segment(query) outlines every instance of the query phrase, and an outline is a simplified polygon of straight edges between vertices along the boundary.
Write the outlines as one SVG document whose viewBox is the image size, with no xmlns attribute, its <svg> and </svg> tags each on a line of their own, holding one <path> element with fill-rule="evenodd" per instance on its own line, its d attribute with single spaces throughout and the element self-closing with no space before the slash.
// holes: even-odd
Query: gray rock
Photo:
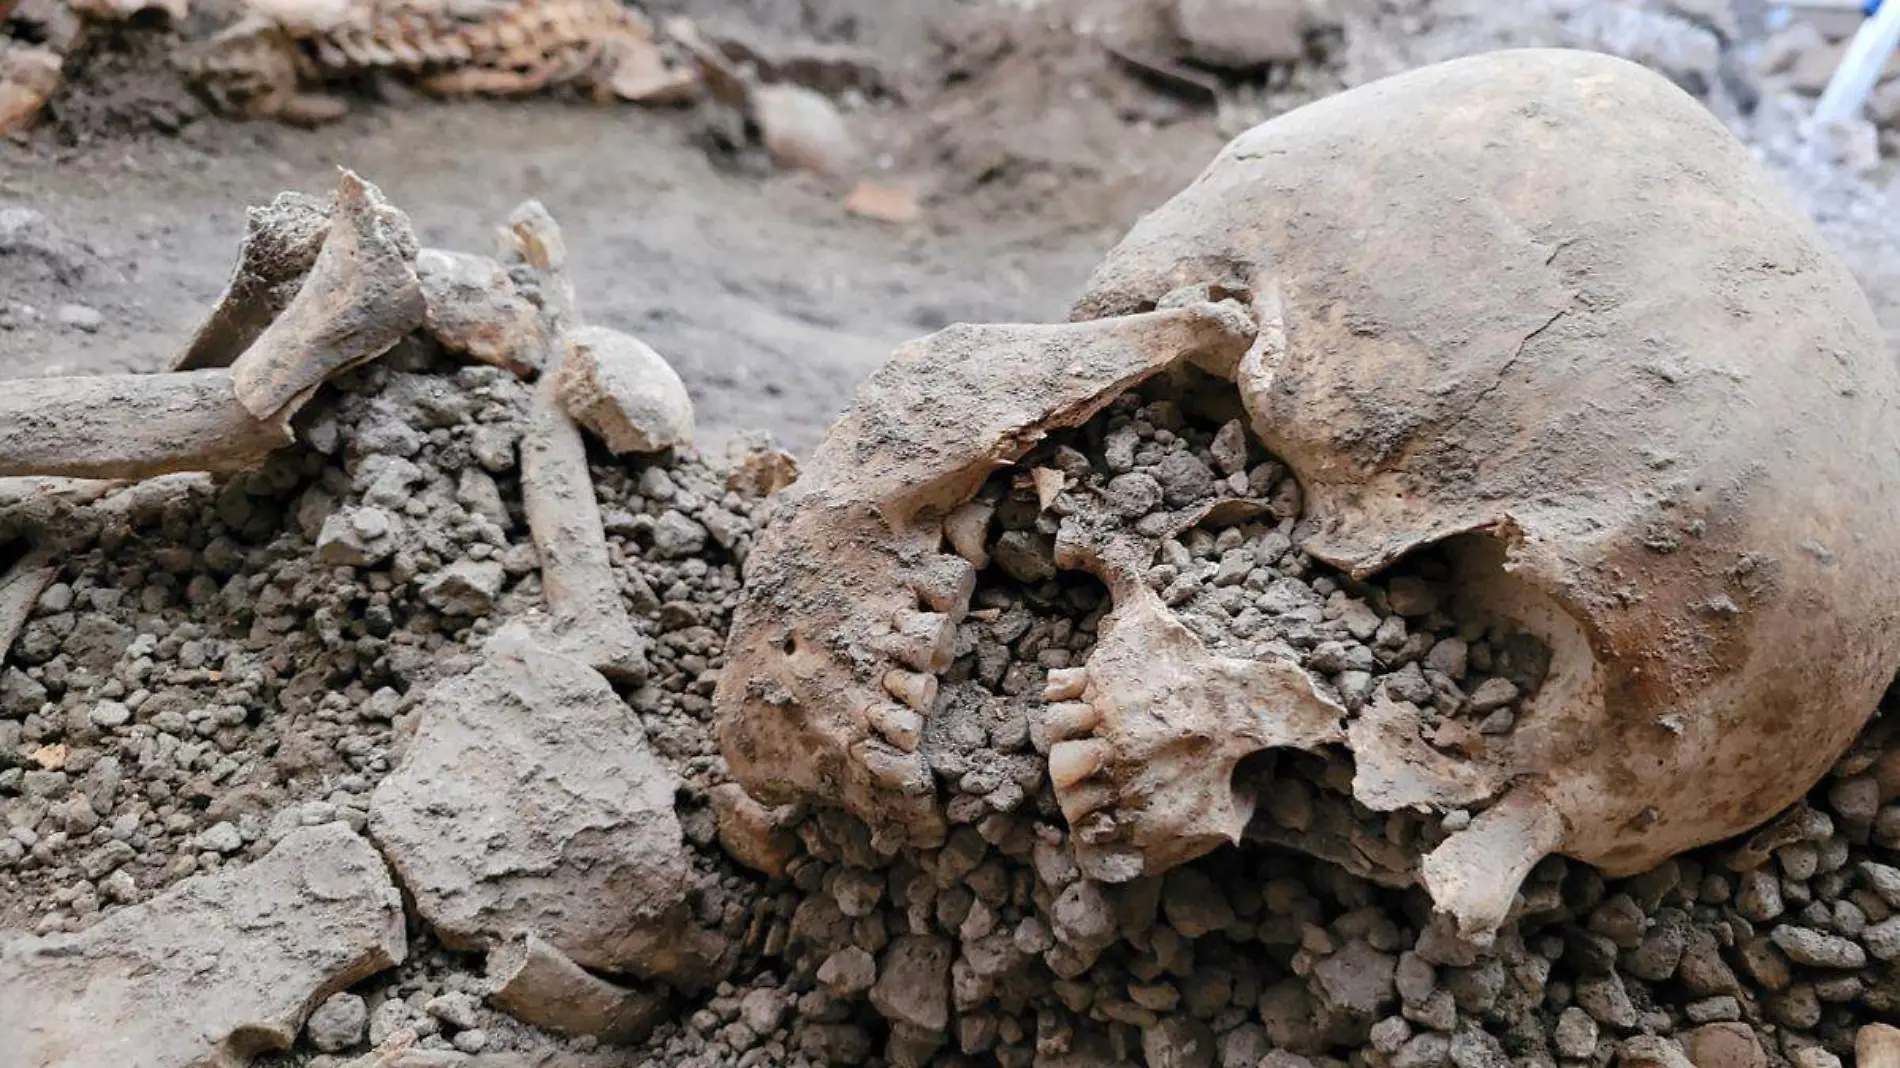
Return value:
<svg viewBox="0 0 1900 1068">
<path fill-rule="evenodd" d="M 1226 928 L 1234 919 L 1234 913 L 1221 888 L 1206 874 L 1192 868 L 1176 868 L 1165 877 L 1161 906 L 1168 923 L 1187 938 L 1197 938 Z"/>
<path fill-rule="evenodd" d="M 1862 947 L 1850 940 L 1807 928 L 1783 923 L 1772 930 L 1769 937 L 1795 964 L 1824 968 L 1851 969 L 1863 967 L 1866 962 L 1866 954 Z"/>
<path fill-rule="evenodd" d="M 235 825 L 227 821 L 216 823 L 198 835 L 196 841 L 199 848 L 224 854 L 234 853 L 242 848 L 243 842 L 240 832 Z"/>
<path fill-rule="evenodd" d="M 1140 518 L 1160 506 L 1163 499 L 1163 488 L 1153 477 L 1144 472 L 1130 472 L 1114 476 L 1106 486 L 1105 493 L 1107 504 L 1119 516 L 1130 519 Z"/>
<path fill-rule="evenodd" d="M 1315 991 L 1327 1006 L 1368 1022 L 1388 1009 L 1397 998 L 1396 984 L 1397 957 L 1377 950 L 1366 941 L 1354 941 L 1314 966 Z"/>
<path fill-rule="evenodd" d="M 953 953 L 949 940 L 933 935 L 906 935 L 895 940 L 886 950 L 879 967 L 879 975 L 870 992 L 871 1003 L 885 1019 L 925 1032 L 943 1032 L 948 1027 L 950 999 L 950 969 Z"/>
<path fill-rule="evenodd" d="M 289 1048 L 319 992 L 349 986 L 403 960 L 406 949 L 401 899 L 376 851 L 341 823 L 295 831 L 267 856 L 245 867 L 187 880 L 147 903 L 112 913 L 79 934 L 22 937 L 0 945 L 0 1037 L 10 1063 L 78 1068 L 184 1068 L 205 1064 L 239 1064 L 261 1050 Z"/>
<path fill-rule="evenodd" d="M 1889 961 L 1900 959 L 1900 916 L 1895 916 L 1879 923 L 1873 924 L 1864 929 L 1860 938 L 1868 953 L 1878 960 Z"/>
<path fill-rule="evenodd" d="M 1206 1023 L 1186 1016 L 1172 1015 L 1142 1029 L 1142 1050 L 1147 1068 L 1213 1068 L 1217 1049 L 1216 1036 Z"/>
<path fill-rule="evenodd" d="M 1586 1012 L 1574 1005 L 1563 1011 L 1553 1032 L 1553 1043 L 1559 1056 L 1572 1059 L 1582 1059 L 1593 1056 L 1598 1036 L 1597 1022 Z"/>
<path fill-rule="evenodd" d="M 422 582 L 419 593 L 424 602 L 448 616 L 471 617 L 488 614 L 505 581 L 505 571 L 500 561 L 461 559 L 432 574 Z"/>
<path fill-rule="evenodd" d="M 535 933 L 583 967 L 690 983 L 706 966 L 701 947 L 677 930 L 689 863 L 673 801 L 678 782 L 648 748 L 638 721 L 600 675 L 577 660 L 548 651 L 521 627 L 510 624 L 489 641 L 477 670 L 429 689 L 417 708 L 418 727 L 401 764 L 377 787 L 370 801 L 369 827 L 425 918 L 448 947 L 465 950 L 493 949 L 518 931 Z"/>
<path fill-rule="evenodd" d="M 396 550 L 398 542 L 396 518 L 380 508 L 366 506 L 334 512 L 325 519 L 317 538 L 318 557 L 325 563 L 342 566 L 371 567 L 389 558 Z"/>
<path fill-rule="evenodd" d="M 360 996 L 349 993 L 340 993 L 330 997 L 312 1013 L 304 1029 L 312 1044 L 320 1051 L 330 1053 L 342 1052 L 356 1046 L 363 1040 L 369 1017 L 367 1005 Z"/>
<path fill-rule="evenodd" d="M 706 544 L 709 533 L 704 526 L 677 510 L 668 510 L 659 517 L 654 526 L 653 537 L 655 551 L 664 558 L 673 559 L 689 557 L 702 551 Z"/>
<path fill-rule="evenodd" d="M 1179 508 L 1194 504 L 1214 493 L 1215 479 L 1212 471 L 1196 457 L 1185 451 L 1170 452 L 1161 459 L 1152 472 L 1163 491 L 1164 499 L 1169 506 Z"/>
</svg>

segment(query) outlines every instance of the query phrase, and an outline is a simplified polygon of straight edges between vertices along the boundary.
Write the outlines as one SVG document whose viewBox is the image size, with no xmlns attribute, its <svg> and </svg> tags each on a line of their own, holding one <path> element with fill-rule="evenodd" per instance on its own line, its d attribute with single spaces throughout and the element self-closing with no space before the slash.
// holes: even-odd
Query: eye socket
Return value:
<svg viewBox="0 0 1900 1068">
<path fill-rule="evenodd" d="M 795 634 L 789 633 L 780 641 L 779 645 L 783 653 L 789 656 L 795 653 L 797 649 L 797 638 Z"/>
</svg>

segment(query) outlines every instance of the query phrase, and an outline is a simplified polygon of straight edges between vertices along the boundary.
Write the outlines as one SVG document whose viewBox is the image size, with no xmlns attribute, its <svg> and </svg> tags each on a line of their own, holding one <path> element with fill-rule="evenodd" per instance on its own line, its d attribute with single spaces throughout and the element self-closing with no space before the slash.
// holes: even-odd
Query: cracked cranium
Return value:
<svg viewBox="0 0 1900 1068">
<path fill-rule="evenodd" d="M 1099 267 L 1068 326 L 956 328 L 905 348 L 860 394 L 754 554 L 718 697 L 721 741 L 736 778 L 766 800 L 808 796 L 844 805 L 894 841 L 942 834 L 931 775 L 913 751 L 971 583 L 943 540 L 974 558 L 967 505 L 991 469 L 1018 459 L 1053 428 L 1077 425 L 1136 383 L 1189 364 L 1233 383 L 1255 434 L 1297 476 L 1306 507 L 1293 539 L 1311 557 L 1363 579 L 1430 548 L 1450 562 L 1465 611 L 1530 632 L 1551 656 L 1544 682 L 1497 743 L 1452 755 L 1424 743 L 1415 709 L 1380 690 L 1352 713 L 1309 683 L 1296 661 L 1217 655 L 1172 617 L 1139 578 L 1152 550 L 1078 514 L 1065 518 L 1056 562 L 1100 576 L 1115 604 L 1085 665 L 1050 672 L 1039 738 L 1084 871 L 1106 881 L 1156 873 L 1242 835 L 1255 803 L 1238 770 L 1254 752 L 1340 748 L 1352 754 L 1352 799 L 1376 813 L 1476 811 L 1415 866 L 1435 901 L 1470 936 L 1495 929 L 1536 861 L 1557 852 L 1623 875 L 1751 827 L 1801 795 L 1852 740 L 1900 664 L 1900 469 L 1891 415 L 1900 381 L 1864 298 L 1806 220 L 1712 116 L 1658 76 L 1608 56 L 1542 50 L 1491 54 L 1402 75 L 1298 110 L 1241 136 L 1185 191 L 1143 220 Z"/>
</svg>

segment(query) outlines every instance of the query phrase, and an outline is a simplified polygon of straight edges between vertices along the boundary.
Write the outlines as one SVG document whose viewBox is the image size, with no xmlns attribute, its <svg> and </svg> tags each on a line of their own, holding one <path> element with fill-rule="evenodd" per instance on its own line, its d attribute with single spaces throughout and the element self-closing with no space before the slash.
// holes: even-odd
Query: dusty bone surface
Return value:
<svg viewBox="0 0 1900 1068">
<path fill-rule="evenodd" d="M 193 879 L 138 907 L 119 912 L 81 933 L 19 938 L 0 944 L 0 978 L 9 994 L 0 1005 L 0 1041 L 20 1065 L 153 1066 L 210 1065 L 235 1068 L 261 1052 L 290 1047 L 309 1013 L 328 995 L 402 961 L 406 951 L 400 896 L 376 850 L 342 824 L 298 830 L 248 868 Z"/>
<path fill-rule="evenodd" d="M 1250 427 L 1298 479 L 1305 511 L 1292 539 L 1308 555 L 1362 580 L 1427 547 L 1443 546 L 1471 608 L 1534 634 L 1552 654 L 1548 676 L 1499 743 L 1458 761 L 1409 762 L 1404 708 L 1387 696 L 1346 730 L 1361 769 L 1354 795 L 1376 810 L 1490 808 L 1424 858 L 1421 878 L 1471 935 L 1496 929 L 1535 862 L 1554 851 L 1624 874 L 1759 823 L 1813 784 L 1865 723 L 1900 659 L 1894 590 L 1880 580 L 1900 559 L 1891 432 L 1881 414 L 1900 394 L 1866 301 L 1811 227 L 1722 126 L 1667 82 L 1619 59 L 1529 50 L 1445 64 L 1349 92 L 1263 125 L 1230 145 L 1199 182 L 1143 221 L 1105 260 L 1076 309 L 1078 335 L 1041 328 L 959 328 L 902 351 L 864 387 L 789 497 L 786 518 L 763 537 L 720 692 L 721 740 L 736 777 L 761 797 L 841 803 L 887 839 L 930 840 L 942 802 L 906 746 L 927 727 L 964 587 L 930 586 L 938 605 L 918 602 L 916 573 L 938 574 L 944 518 L 970 499 L 989 469 L 1145 378 L 1184 361 L 1233 381 Z M 1243 832 L 1247 805 L 1231 805 L 1222 831 L 1182 849 L 1164 820 L 1189 808 L 1113 752 L 1127 718 L 1097 700 L 1094 727 L 1064 751 L 1064 793 L 1097 792 L 1114 879 L 1149 873 Z M 1247 301 L 1259 335 L 1246 347 L 1145 344 L 1148 360 L 1129 359 L 1117 337 L 1186 286 Z M 1219 695 L 1183 690 L 1159 718 L 1184 739 L 1225 746 L 1235 718 Z M 1388 149 L 1424 131 L 1436 148 L 1424 163 Z M 1696 804 L 1678 802 L 1685 779 L 1699 782 Z"/>
</svg>

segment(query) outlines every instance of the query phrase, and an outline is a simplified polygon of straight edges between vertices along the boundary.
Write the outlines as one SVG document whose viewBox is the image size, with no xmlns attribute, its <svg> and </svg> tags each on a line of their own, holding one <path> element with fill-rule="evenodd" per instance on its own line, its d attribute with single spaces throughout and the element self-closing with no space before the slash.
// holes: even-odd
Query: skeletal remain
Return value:
<svg viewBox="0 0 1900 1068">
<path fill-rule="evenodd" d="M 196 471 L 225 472 L 249 470 L 272 452 L 291 443 L 293 436 L 281 423 L 254 418 L 236 398 L 232 371 L 217 369 L 154 375 L 119 375 L 17 380 L 0 397 L 0 476 L 45 475 L 102 479 L 139 479 L 172 472 Z"/>
<path fill-rule="evenodd" d="M 0 661 L 4 659 L 28 618 L 38 598 L 57 576 L 60 570 L 51 564 L 52 554 L 44 549 L 36 549 L 13 563 L 0 580 Z"/>
<path fill-rule="evenodd" d="M 537 310 L 522 296 L 499 262 L 480 256 L 424 248 L 417 256 L 417 270 L 426 302 L 425 328 L 445 349 L 503 368 L 523 377 L 539 372 L 548 347 Z"/>
<path fill-rule="evenodd" d="M 532 537 L 540 556 L 543 590 L 552 619 L 552 632 L 565 651 L 612 678 L 643 680 L 647 673 L 646 639 L 636 629 L 619 594 L 580 430 L 561 402 L 560 382 L 564 348 L 557 347 L 535 389 L 529 429 L 521 444 L 523 501 Z M 566 272 L 565 242 L 558 227 L 539 203 L 530 202 L 515 211 L 510 232 L 516 259 L 541 274 L 544 311 L 557 330 L 574 324 L 572 286 Z"/>
<path fill-rule="evenodd" d="M 180 371 L 231 366 L 286 309 L 317 262 L 329 230 L 330 208 L 318 199 L 288 191 L 277 196 L 268 207 L 249 209 L 238 262 L 215 307 L 171 369 Z"/>
<path fill-rule="evenodd" d="M 1253 330 L 1234 308 L 1206 305 L 1076 325 L 955 327 L 907 346 L 860 387 L 854 404 L 784 496 L 784 519 L 765 531 L 748 562 L 748 593 L 735 617 L 729 665 L 716 695 L 720 743 L 736 779 L 768 803 L 813 796 L 842 803 L 879 829 L 884 841 L 933 842 L 944 830 L 929 770 L 910 737 L 918 714 L 886 688 L 893 671 L 935 675 L 948 665 L 948 641 L 968 599 L 967 566 L 945 567 L 943 516 L 974 494 L 989 471 L 1025 453 L 1048 427 L 1079 425 L 1125 388 L 1192 356 L 1234 359 L 1252 340 Z"/>
<path fill-rule="evenodd" d="M 32 46 L 9 45 L 0 47 L 0 134 L 7 134 L 26 128 L 37 117 L 60 84 L 64 62 L 60 54 L 49 48 Z"/>
<path fill-rule="evenodd" d="M 326 84 L 364 75 L 399 75 L 431 95 L 521 95 L 561 86 L 577 87 L 602 100 L 668 103 L 691 98 L 699 88 L 695 71 L 670 67 L 645 20 L 615 0 L 480 0 L 474 3 L 445 3 L 440 0 L 250 0 L 247 14 L 182 60 L 185 71 L 218 108 L 238 115 L 310 124 L 338 119 L 348 109 L 341 99 L 322 92 Z"/>
<path fill-rule="evenodd" d="M 286 423 L 323 382 L 334 375 L 382 355 L 424 321 L 425 302 L 414 264 L 418 248 L 407 218 L 386 202 L 379 190 L 345 169 L 341 174 L 324 245 L 294 298 L 232 365 L 237 398 L 255 418 Z"/>
<path fill-rule="evenodd" d="M 617 986 L 591 974 L 538 936 L 528 933 L 490 951 L 487 961 L 488 978 L 496 987 L 487 997 L 492 1004 L 523 1022 L 571 1037 L 589 1036 L 614 1045 L 640 1042 L 666 1015 L 670 1005 L 664 996 Z"/>
<path fill-rule="evenodd" d="M 1140 559 L 1087 516 L 1065 517 L 1058 562 L 1102 575 L 1116 608 L 1083 674 L 1054 675 L 1040 738 L 1086 874 L 1111 881 L 1152 874 L 1243 833 L 1252 801 L 1231 773 L 1250 752 L 1340 744 L 1355 758 L 1354 800 L 1375 812 L 1477 813 L 1424 858 L 1362 857 L 1356 869 L 1419 877 L 1466 936 L 1483 938 L 1504 920 L 1525 873 L 1555 851 L 1624 875 L 1757 824 L 1811 786 L 1865 722 L 1900 661 L 1900 592 L 1882 578 L 1900 565 L 1900 455 L 1890 417 L 1900 385 L 1864 298 L 1800 213 L 1715 119 L 1664 80 L 1622 61 L 1581 52 L 1496 53 L 1410 73 L 1300 109 L 1240 137 L 1191 187 L 1140 223 L 1095 273 L 1067 335 L 1049 327 L 962 327 L 906 348 L 862 390 L 755 549 L 717 698 L 721 743 L 736 779 L 768 802 L 803 796 L 843 805 L 891 837 L 930 838 L 936 813 L 930 773 L 875 726 L 886 672 L 938 670 L 910 578 L 948 536 L 968 558 L 986 520 L 964 507 L 992 468 L 1186 356 L 1200 371 L 1231 380 L 1261 442 L 1292 469 L 1303 493 L 1263 504 L 1279 515 L 1305 514 L 1293 537 L 1304 553 L 1361 579 L 1434 544 L 1452 561 L 1462 617 L 1511 625 L 1548 647 L 1550 672 L 1505 733 L 1456 757 L 1424 748 L 1404 706 L 1379 696 L 1345 720 L 1269 659 L 1243 675 L 1153 608 L 1134 577 Z M 1259 329 L 1231 328 L 1232 344 L 1129 343 L 1133 334 L 1209 297 L 1244 301 Z M 1328 853 L 1358 848 L 1344 826 L 1313 836 Z"/>
<path fill-rule="evenodd" d="M 555 387 L 566 411 L 603 441 L 616 454 L 657 452 L 689 443 L 693 432 L 693 410 L 683 382 L 669 364 L 645 342 L 602 326 L 570 330 L 566 337 Z"/>
</svg>

